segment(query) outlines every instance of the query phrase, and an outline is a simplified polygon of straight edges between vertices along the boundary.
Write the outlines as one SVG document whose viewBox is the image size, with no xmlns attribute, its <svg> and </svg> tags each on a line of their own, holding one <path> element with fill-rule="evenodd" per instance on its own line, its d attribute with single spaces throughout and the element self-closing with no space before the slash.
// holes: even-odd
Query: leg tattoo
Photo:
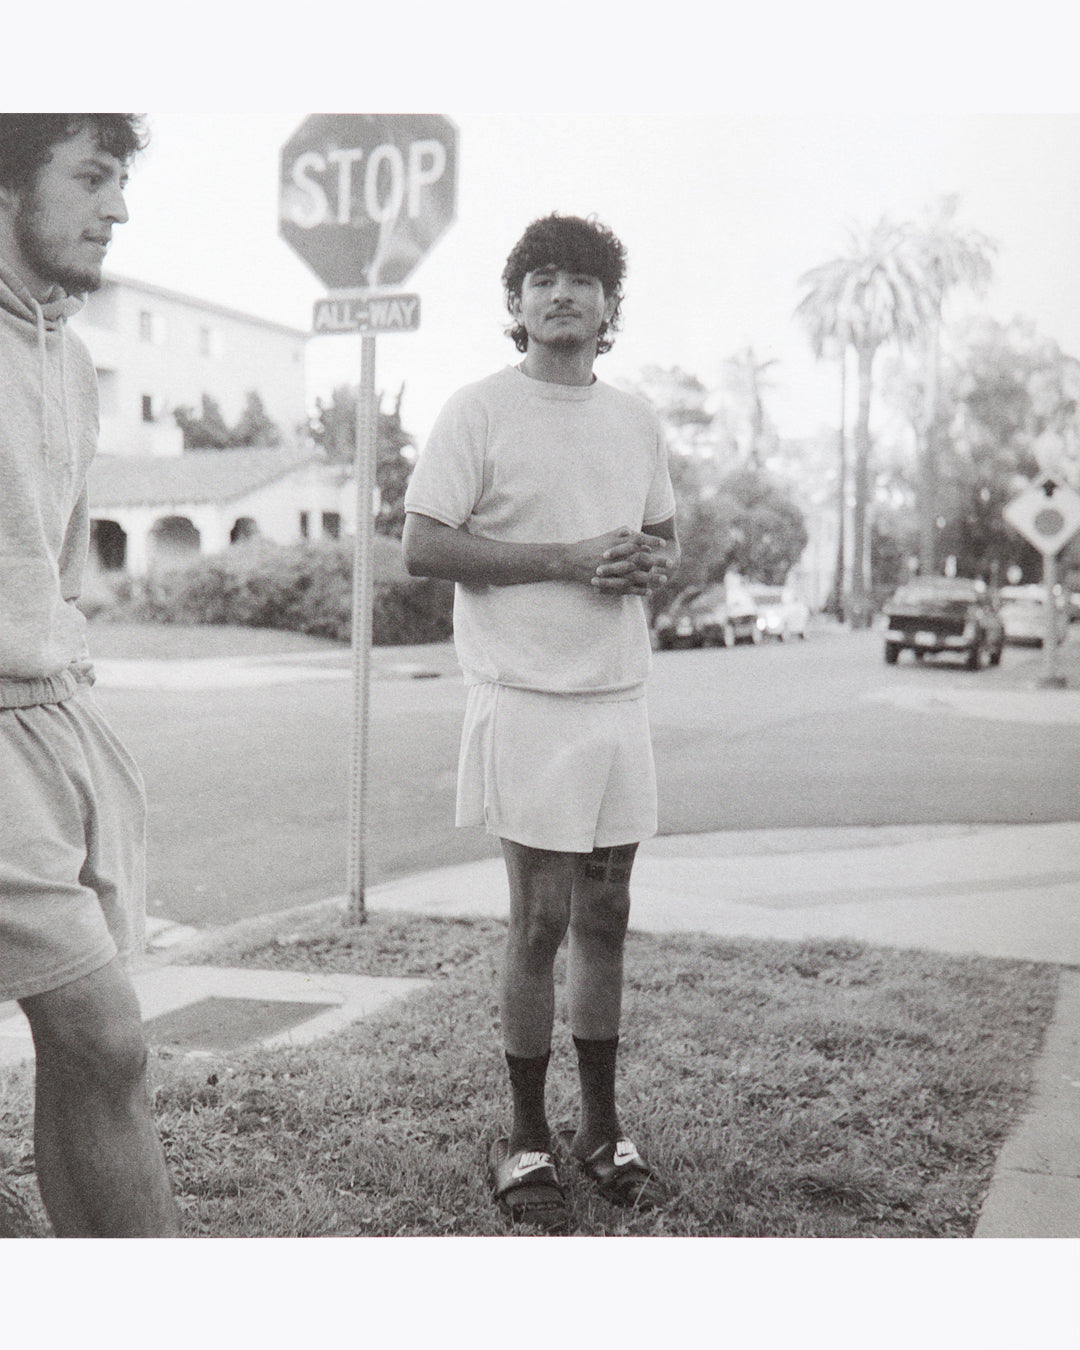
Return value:
<svg viewBox="0 0 1080 1350">
<path fill-rule="evenodd" d="M 626 885 L 630 878 L 637 845 L 598 848 L 585 857 L 582 867 L 583 874 L 586 879 L 612 885 Z"/>
</svg>

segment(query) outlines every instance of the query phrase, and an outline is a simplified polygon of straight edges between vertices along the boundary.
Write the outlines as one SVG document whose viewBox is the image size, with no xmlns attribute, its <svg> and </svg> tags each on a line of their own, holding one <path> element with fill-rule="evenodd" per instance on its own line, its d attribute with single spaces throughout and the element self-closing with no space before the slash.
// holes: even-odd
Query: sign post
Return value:
<svg viewBox="0 0 1080 1350">
<path fill-rule="evenodd" d="M 1080 495 L 1050 474 L 1044 474 L 1009 503 L 1003 510 L 1004 518 L 1043 554 L 1043 582 L 1046 594 L 1045 619 L 1046 624 L 1043 641 L 1043 671 L 1039 685 L 1048 688 L 1064 688 L 1066 684 L 1058 659 L 1060 632 L 1056 599 L 1058 554 L 1080 527 Z"/>
<path fill-rule="evenodd" d="M 313 334 L 359 333 L 361 352 L 355 447 L 356 514 L 352 598 L 353 697 L 347 857 L 348 922 L 364 923 L 370 669 L 378 409 L 375 387 L 376 334 L 413 331 L 419 326 L 420 296 L 390 291 L 407 278 L 455 218 L 458 132 L 450 120 L 435 114 L 317 114 L 308 117 L 282 148 L 280 162 L 279 234 L 328 287 L 327 297 L 314 304 Z"/>
</svg>

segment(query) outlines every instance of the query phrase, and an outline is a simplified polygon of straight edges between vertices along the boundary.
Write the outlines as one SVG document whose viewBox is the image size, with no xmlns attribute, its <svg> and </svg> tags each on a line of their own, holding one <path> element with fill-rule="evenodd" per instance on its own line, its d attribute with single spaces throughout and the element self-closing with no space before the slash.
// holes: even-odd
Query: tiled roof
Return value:
<svg viewBox="0 0 1080 1350">
<path fill-rule="evenodd" d="M 142 456 L 98 455 L 92 463 L 88 481 L 91 510 L 109 507 L 167 506 L 229 502 L 321 459 L 320 455 L 309 450 L 281 449 L 245 449 L 218 451 L 189 451 L 177 456 Z"/>
</svg>

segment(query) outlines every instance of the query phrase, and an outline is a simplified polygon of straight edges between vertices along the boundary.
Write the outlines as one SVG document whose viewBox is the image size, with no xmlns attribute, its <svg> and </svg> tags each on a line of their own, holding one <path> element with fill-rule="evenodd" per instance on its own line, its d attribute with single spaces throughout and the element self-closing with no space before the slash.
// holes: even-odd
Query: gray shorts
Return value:
<svg viewBox="0 0 1080 1350">
<path fill-rule="evenodd" d="M 596 848 L 636 843 L 657 833 L 657 792 L 646 700 L 642 691 L 608 695 L 568 695 L 531 691 L 485 683 L 469 687 L 459 764 L 456 824 L 463 826 L 483 824 L 491 834 L 535 848 L 561 852 L 590 853 Z"/>
<path fill-rule="evenodd" d="M 125 958 L 142 953 L 145 943 L 145 796 L 139 770 L 100 714 L 89 688 L 60 703 L 0 710 L 0 1000 L 19 999 L 52 990 L 101 968 L 118 955 Z"/>
</svg>

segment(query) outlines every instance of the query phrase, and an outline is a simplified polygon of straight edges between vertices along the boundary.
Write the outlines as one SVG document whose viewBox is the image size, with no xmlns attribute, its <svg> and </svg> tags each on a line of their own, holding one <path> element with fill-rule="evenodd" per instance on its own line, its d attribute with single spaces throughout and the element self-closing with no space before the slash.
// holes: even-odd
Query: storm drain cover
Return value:
<svg viewBox="0 0 1080 1350">
<path fill-rule="evenodd" d="M 143 1026 L 149 1043 L 157 1046 L 185 1050 L 231 1050 L 288 1030 L 338 1005 L 333 1003 L 210 996 L 148 1020 Z"/>
</svg>

